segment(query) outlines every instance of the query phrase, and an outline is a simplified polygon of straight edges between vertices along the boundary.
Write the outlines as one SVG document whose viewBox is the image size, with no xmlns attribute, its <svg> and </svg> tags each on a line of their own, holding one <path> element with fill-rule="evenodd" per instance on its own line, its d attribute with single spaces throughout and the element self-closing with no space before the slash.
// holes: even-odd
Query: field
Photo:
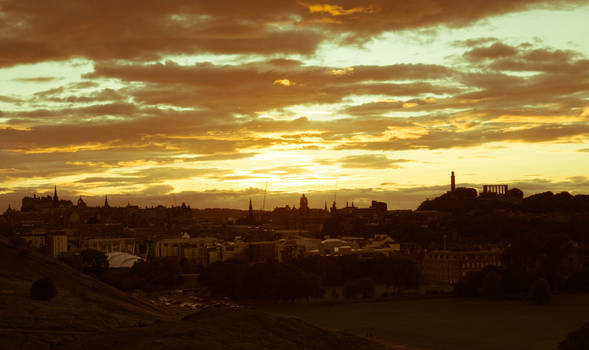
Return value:
<svg viewBox="0 0 589 350">
<path fill-rule="evenodd" d="M 589 295 L 567 295 L 554 297 L 551 305 L 535 305 L 518 301 L 494 301 L 444 298 L 415 300 L 325 304 L 315 303 L 303 303 L 268 305 L 261 307 L 266 311 L 292 315 L 321 327 L 342 330 L 367 337 L 375 338 L 390 344 L 429 349 L 477 350 L 533 350 L 556 349 L 559 343 L 568 333 L 589 321 Z"/>
</svg>

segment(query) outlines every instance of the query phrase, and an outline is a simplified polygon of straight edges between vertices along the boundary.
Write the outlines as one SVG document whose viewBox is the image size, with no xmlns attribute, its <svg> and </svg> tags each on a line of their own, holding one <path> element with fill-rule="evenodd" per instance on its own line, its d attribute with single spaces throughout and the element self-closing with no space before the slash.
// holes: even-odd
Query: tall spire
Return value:
<svg viewBox="0 0 589 350">
<path fill-rule="evenodd" d="M 54 187 L 53 204 L 54 207 L 58 207 L 59 205 L 59 199 L 57 194 L 56 185 Z"/>
<path fill-rule="evenodd" d="M 248 219 L 248 223 L 251 224 L 253 223 L 254 219 L 253 207 L 252 202 L 250 197 L 249 202 Z"/>
<path fill-rule="evenodd" d="M 108 208 L 110 207 L 108 201 L 107 197 L 105 194 L 105 199 L 104 208 Z"/>
</svg>

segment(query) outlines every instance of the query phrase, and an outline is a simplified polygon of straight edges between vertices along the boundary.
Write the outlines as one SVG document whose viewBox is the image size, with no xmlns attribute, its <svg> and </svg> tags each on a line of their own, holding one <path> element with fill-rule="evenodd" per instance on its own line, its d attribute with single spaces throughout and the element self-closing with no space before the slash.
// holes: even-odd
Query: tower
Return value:
<svg viewBox="0 0 589 350">
<path fill-rule="evenodd" d="M 454 192 L 455 190 L 455 175 L 453 170 L 451 173 L 451 191 Z"/>
<path fill-rule="evenodd" d="M 85 202 L 83 200 L 81 196 L 81 194 L 77 202 L 77 207 L 80 208 L 86 208 L 87 206 Z"/>
<path fill-rule="evenodd" d="M 252 224 L 254 220 L 253 208 L 251 198 L 250 198 L 249 202 L 248 219 L 248 223 Z"/>
<path fill-rule="evenodd" d="M 59 200 L 56 189 L 56 184 L 54 188 L 53 203 L 54 207 L 57 207 L 59 204 Z"/>
<path fill-rule="evenodd" d="M 108 201 L 107 197 L 105 194 L 105 199 L 104 208 L 108 208 L 110 207 Z"/>
<path fill-rule="evenodd" d="M 300 211 L 305 212 L 309 210 L 308 205 L 308 200 L 305 195 L 306 194 L 302 194 L 301 199 L 300 197 L 300 202 L 299 209 Z"/>
</svg>

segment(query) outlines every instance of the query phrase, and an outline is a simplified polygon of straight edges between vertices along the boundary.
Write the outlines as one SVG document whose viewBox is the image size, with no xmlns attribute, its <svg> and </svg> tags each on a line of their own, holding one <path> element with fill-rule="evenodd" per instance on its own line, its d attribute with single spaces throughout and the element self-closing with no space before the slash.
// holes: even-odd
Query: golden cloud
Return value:
<svg viewBox="0 0 589 350">
<path fill-rule="evenodd" d="M 357 13 L 372 13 L 376 11 L 375 7 L 371 6 L 365 7 L 357 7 L 346 9 L 338 5 L 322 4 L 313 4 L 301 1 L 298 3 L 304 6 L 308 9 L 310 13 L 326 13 L 332 16 L 344 16 L 351 15 Z"/>
<path fill-rule="evenodd" d="M 296 83 L 294 82 L 292 82 L 288 79 L 276 79 L 278 80 L 274 80 L 273 85 L 293 86 L 296 85 Z"/>
</svg>

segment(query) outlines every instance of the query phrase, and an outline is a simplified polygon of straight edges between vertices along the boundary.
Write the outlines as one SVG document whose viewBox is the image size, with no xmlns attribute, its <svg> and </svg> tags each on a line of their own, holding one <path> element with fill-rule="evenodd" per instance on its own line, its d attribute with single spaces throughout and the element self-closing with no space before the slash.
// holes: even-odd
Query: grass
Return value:
<svg viewBox="0 0 589 350">
<path fill-rule="evenodd" d="M 447 298 L 415 300 L 330 304 L 307 304 L 303 303 L 270 305 L 264 306 L 263 310 L 295 316 L 320 327 L 342 330 L 364 336 L 376 338 L 391 344 L 440 350 L 449 349 L 455 350 L 466 349 L 540 350 L 547 349 L 554 350 L 570 331 L 578 328 L 589 320 L 589 295 L 565 295 L 554 297 L 551 305 L 535 305 L 518 301 L 495 301 Z"/>
<path fill-rule="evenodd" d="M 16 249 L 4 241 L 0 240 L 0 316 L 0 328 L 5 329 L 45 330 L 64 331 L 92 331 L 100 329 L 135 325 L 140 320 L 153 322 L 157 319 L 174 319 L 170 315 L 155 307 L 96 280 L 80 273 L 51 258 L 30 251 L 24 254 L 22 249 Z M 36 279 L 49 277 L 57 288 L 57 296 L 50 301 L 37 301 L 30 298 L 29 291 L 32 284 Z"/>
<path fill-rule="evenodd" d="M 200 350 L 225 349 L 256 350 L 264 349 L 317 350 L 388 350 L 387 346 L 346 333 L 321 329 L 293 317 L 282 317 L 257 311 L 219 309 L 211 310 L 190 316 L 181 321 L 169 322 L 138 328 L 130 328 L 87 335 L 63 347 L 65 349 L 82 349 L 86 350 L 111 349 L 192 349 Z M 62 349 L 57 345 L 56 349 Z"/>
<path fill-rule="evenodd" d="M 182 318 L 187 313 L 168 309 L 162 309 L 139 298 L 132 297 L 110 286 L 78 272 L 51 258 L 15 246 L 0 234 L 0 349 L 169 349 L 255 349 L 376 350 L 389 348 L 380 343 L 342 332 L 324 330 L 295 318 L 278 316 L 253 310 L 217 308 L 207 310 Z M 33 281 L 43 277 L 51 278 L 58 290 L 57 296 L 49 301 L 32 300 L 29 295 L 29 289 Z"/>
</svg>

